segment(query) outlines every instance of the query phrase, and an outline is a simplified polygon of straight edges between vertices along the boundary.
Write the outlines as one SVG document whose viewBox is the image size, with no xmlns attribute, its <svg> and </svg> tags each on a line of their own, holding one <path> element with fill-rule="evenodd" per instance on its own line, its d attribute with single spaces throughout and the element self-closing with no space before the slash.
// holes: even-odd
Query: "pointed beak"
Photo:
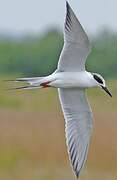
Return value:
<svg viewBox="0 0 117 180">
<path fill-rule="evenodd" d="M 108 89 L 107 87 L 101 86 L 104 91 L 111 97 L 112 97 L 112 95 Z"/>
</svg>

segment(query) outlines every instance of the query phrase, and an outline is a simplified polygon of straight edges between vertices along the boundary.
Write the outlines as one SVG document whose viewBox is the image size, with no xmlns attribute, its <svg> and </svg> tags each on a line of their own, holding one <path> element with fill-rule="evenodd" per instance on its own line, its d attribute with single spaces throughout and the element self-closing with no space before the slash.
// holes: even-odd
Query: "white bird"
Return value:
<svg viewBox="0 0 117 180">
<path fill-rule="evenodd" d="M 30 89 L 46 87 L 51 87 L 58 88 L 58 91 L 61 104 L 65 120 L 65 126 L 66 140 L 68 151 L 69 157 L 73 170 L 75 173 L 76 177 L 78 177 L 81 170 L 85 163 L 87 156 L 90 140 L 92 129 L 92 112 L 87 100 L 85 93 L 85 89 L 93 87 L 98 86 L 105 90 L 108 94 L 112 97 L 111 93 L 109 91 L 106 86 L 105 81 L 102 76 L 96 73 L 87 72 L 85 69 L 85 61 L 91 50 L 90 44 L 87 36 L 76 16 L 67 1 L 66 4 L 66 8 L 67 8 L 65 24 L 64 29 L 64 46 L 58 63 L 58 67 L 56 71 L 50 75 L 45 77 L 24 78 L 16 79 L 18 82 L 22 81 L 31 84 L 24 87 L 15 88 L 18 89 Z"/>
</svg>

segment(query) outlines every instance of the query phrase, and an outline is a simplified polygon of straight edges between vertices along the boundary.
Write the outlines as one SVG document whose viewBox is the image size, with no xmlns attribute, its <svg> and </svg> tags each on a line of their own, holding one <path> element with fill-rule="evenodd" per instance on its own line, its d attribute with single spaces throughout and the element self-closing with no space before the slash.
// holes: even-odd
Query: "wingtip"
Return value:
<svg viewBox="0 0 117 180">
<path fill-rule="evenodd" d="M 66 8 L 67 14 L 70 18 L 71 14 L 70 16 L 71 12 L 73 15 L 74 13 L 68 1 L 66 1 Z"/>
<path fill-rule="evenodd" d="M 69 4 L 67 0 L 66 2 L 66 6 Z"/>
<path fill-rule="evenodd" d="M 70 5 L 69 4 L 67 0 L 66 2 L 66 6 Z"/>
<path fill-rule="evenodd" d="M 71 7 L 70 6 L 67 0 L 66 2 L 66 6 L 67 10 Z"/>
<path fill-rule="evenodd" d="M 80 172 L 76 173 L 76 177 L 78 180 L 80 173 Z"/>
</svg>

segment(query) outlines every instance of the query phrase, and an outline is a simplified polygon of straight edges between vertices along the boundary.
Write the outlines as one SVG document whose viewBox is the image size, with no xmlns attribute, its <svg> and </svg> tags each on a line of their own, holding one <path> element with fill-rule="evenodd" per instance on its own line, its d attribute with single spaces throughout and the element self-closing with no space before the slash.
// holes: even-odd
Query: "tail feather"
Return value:
<svg viewBox="0 0 117 180">
<path fill-rule="evenodd" d="M 34 89 L 43 88 L 40 86 L 20 86 L 22 87 L 11 88 L 6 90 L 19 90 L 26 89 L 24 90 Z"/>
<path fill-rule="evenodd" d="M 14 80 L 6 80 L 4 81 L 11 82 L 23 82 L 27 83 L 31 85 L 37 84 L 38 85 L 42 83 L 42 79 L 45 77 L 33 77 L 35 78 L 32 77 L 30 78 L 18 78 Z"/>
<path fill-rule="evenodd" d="M 44 77 L 33 77 L 35 78 L 32 77 L 30 78 L 20 78 L 16 79 L 16 82 L 24 82 L 28 83 L 32 85 L 34 84 L 38 84 Z"/>
<path fill-rule="evenodd" d="M 30 84 L 26 86 L 22 86 L 8 89 L 6 90 L 14 90 L 29 89 L 33 89 L 42 88 L 41 83 L 43 83 L 43 81 L 44 77 L 33 77 L 35 78 L 32 77 L 30 78 L 18 78 L 14 80 L 6 80 L 4 81 L 11 82 L 21 82 Z"/>
</svg>

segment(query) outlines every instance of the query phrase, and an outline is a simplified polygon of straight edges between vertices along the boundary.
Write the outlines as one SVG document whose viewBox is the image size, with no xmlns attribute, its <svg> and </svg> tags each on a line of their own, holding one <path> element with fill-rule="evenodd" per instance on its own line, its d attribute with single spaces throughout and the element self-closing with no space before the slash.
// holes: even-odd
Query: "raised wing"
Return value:
<svg viewBox="0 0 117 180">
<path fill-rule="evenodd" d="M 64 46 L 61 54 L 60 57 L 58 65 L 58 69 L 61 71 L 80 71 L 85 70 L 85 62 L 87 57 L 90 52 L 91 48 L 90 49 L 90 44 L 87 36 L 81 25 L 73 11 L 69 5 L 67 1 L 66 3 L 66 6 L 67 10 L 65 23 L 64 32 Z"/>
<path fill-rule="evenodd" d="M 90 107 L 85 96 L 85 94 L 84 90 L 74 89 L 59 89 L 59 95 L 62 108 L 64 114 L 65 122 L 66 142 L 67 144 L 69 157 L 74 171 L 77 177 L 79 176 L 80 171 L 82 168 L 86 160 L 88 149 L 91 134 L 92 126 L 92 115 Z"/>
</svg>

